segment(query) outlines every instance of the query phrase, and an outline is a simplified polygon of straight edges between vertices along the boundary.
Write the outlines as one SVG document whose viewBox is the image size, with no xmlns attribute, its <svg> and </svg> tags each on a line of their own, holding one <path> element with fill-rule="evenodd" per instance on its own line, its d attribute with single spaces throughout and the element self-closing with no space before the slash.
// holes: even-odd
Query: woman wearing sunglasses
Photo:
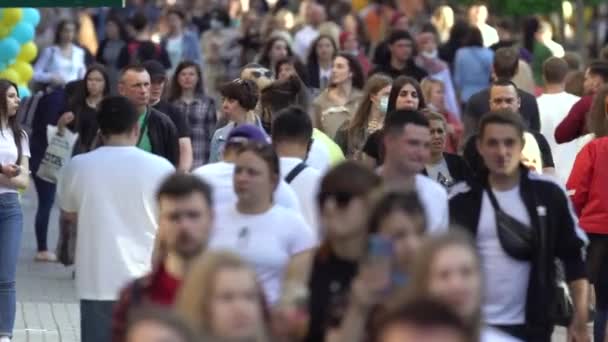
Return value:
<svg viewBox="0 0 608 342">
<path fill-rule="evenodd" d="M 308 287 L 309 293 L 309 313 L 310 321 L 306 341 L 313 342 L 324 340 L 328 321 L 331 316 L 329 312 L 332 307 L 338 306 L 348 293 L 352 279 L 356 275 L 358 263 L 365 250 L 368 235 L 366 229 L 367 209 L 371 202 L 367 195 L 380 185 L 381 178 L 365 167 L 352 161 L 346 161 L 332 169 L 322 178 L 318 200 L 321 226 L 325 239 L 315 254 Z"/>
<path fill-rule="evenodd" d="M 210 243 L 212 249 L 227 249 L 237 253 L 254 267 L 267 299 L 272 306 L 276 305 L 285 289 L 294 284 L 302 284 L 306 281 L 312 256 L 312 250 L 316 245 L 315 233 L 303 220 L 297 212 L 275 204 L 273 194 L 281 180 L 278 157 L 270 144 L 250 143 L 242 146 L 237 153 L 234 171 L 234 189 L 237 196 L 236 204 L 231 203 L 217 208 L 215 224 Z"/>
<path fill-rule="evenodd" d="M 260 119 L 253 111 L 257 106 L 259 95 L 258 87 L 254 81 L 239 78 L 231 82 L 225 84 L 220 88 L 220 92 L 223 98 L 221 107 L 225 117 L 229 122 L 224 126 L 216 130 L 212 137 L 209 158 L 209 162 L 213 163 L 220 160 L 221 151 L 231 130 L 235 127 L 244 124 L 253 124 L 264 130 Z"/>
</svg>

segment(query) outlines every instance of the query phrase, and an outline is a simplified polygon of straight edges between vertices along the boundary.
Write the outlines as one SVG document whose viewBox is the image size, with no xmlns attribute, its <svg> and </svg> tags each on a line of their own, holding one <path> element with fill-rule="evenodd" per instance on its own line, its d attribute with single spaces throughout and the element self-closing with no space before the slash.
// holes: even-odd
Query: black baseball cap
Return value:
<svg viewBox="0 0 608 342">
<path fill-rule="evenodd" d="M 157 81 L 157 82 L 166 80 L 167 76 L 166 77 L 166 72 L 164 66 L 159 62 L 155 60 L 148 60 L 142 63 L 143 66 L 149 74 L 152 81 Z"/>
</svg>

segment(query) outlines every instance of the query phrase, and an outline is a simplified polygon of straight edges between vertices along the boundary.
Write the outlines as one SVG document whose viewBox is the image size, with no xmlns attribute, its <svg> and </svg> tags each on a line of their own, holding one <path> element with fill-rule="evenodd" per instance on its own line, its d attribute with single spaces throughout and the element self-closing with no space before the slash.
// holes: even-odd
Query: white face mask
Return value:
<svg viewBox="0 0 608 342">
<path fill-rule="evenodd" d="M 379 102 L 378 104 L 378 108 L 380 112 L 386 114 L 388 109 L 388 104 L 389 98 L 388 96 L 384 96 L 382 97 L 381 97 Z"/>
<path fill-rule="evenodd" d="M 434 50 L 431 52 L 422 51 L 420 54 L 424 57 L 433 59 L 438 57 L 438 50 Z"/>
</svg>

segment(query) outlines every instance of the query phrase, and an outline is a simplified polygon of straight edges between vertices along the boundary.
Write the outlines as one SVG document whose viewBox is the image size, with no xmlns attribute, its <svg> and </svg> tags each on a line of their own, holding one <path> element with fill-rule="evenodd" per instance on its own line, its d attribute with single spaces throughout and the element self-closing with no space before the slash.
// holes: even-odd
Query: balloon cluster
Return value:
<svg viewBox="0 0 608 342">
<path fill-rule="evenodd" d="M 0 11 L 0 78 L 9 80 L 17 84 L 20 97 L 26 97 L 30 95 L 30 91 L 27 85 L 33 76 L 33 68 L 31 63 L 35 58 L 37 54 L 37 46 L 33 41 L 35 34 L 35 28 L 38 24 L 40 20 L 40 15 L 38 10 L 33 8 L 5 8 Z"/>
</svg>

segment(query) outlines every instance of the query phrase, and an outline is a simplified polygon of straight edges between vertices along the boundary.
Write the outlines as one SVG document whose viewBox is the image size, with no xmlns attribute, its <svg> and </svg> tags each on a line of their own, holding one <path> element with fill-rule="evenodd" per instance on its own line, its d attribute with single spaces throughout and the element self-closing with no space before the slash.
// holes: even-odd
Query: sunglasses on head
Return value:
<svg viewBox="0 0 608 342">
<path fill-rule="evenodd" d="M 257 79 L 263 76 L 267 77 L 268 78 L 272 78 L 273 74 L 272 71 L 268 70 L 264 71 L 256 70 L 252 70 L 251 73 L 252 76 Z"/>
<path fill-rule="evenodd" d="M 353 198 L 355 196 L 351 193 L 345 192 L 337 192 L 333 193 L 325 192 L 321 192 L 318 196 L 318 198 L 320 206 L 324 205 L 326 201 L 332 198 L 335 200 L 338 207 L 342 207 L 342 208 L 347 206 Z"/>
</svg>

